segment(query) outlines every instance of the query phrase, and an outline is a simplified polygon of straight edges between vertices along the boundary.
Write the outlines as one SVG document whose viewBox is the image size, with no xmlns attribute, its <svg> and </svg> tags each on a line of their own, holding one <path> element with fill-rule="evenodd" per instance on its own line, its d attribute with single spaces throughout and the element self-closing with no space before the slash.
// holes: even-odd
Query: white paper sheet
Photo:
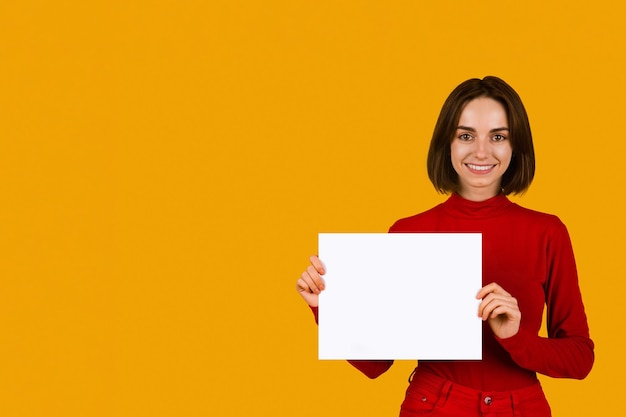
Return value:
<svg viewBox="0 0 626 417">
<path fill-rule="evenodd" d="M 319 256 L 326 268 L 325 282 L 327 287 L 319 296 L 319 359 L 442 359 L 476 360 L 482 357 L 482 322 L 477 315 L 479 302 L 475 297 L 482 284 L 482 235 L 478 233 L 385 233 L 379 234 L 319 233 Z"/>
</svg>

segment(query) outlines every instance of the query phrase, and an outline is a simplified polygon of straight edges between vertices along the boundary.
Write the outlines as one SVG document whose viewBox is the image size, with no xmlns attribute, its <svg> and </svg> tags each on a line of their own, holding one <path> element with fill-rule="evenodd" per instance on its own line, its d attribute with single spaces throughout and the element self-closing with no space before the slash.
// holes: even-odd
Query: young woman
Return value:
<svg viewBox="0 0 626 417">
<path fill-rule="evenodd" d="M 404 417 L 423 415 L 436 416 L 551 416 L 550 409 L 536 375 L 540 373 L 553 377 L 582 379 L 590 372 L 595 357 L 579 287 L 574 256 L 567 229 L 557 217 L 524 208 L 510 201 L 506 195 L 525 191 L 533 179 L 535 167 L 533 143 L 526 111 L 517 93 L 504 81 L 495 77 L 467 80 L 454 89 L 443 105 L 431 140 L 427 163 L 429 178 L 439 192 L 451 194 L 445 202 L 425 212 L 397 221 L 389 232 L 481 232 L 483 241 L 483 287 L 476 296 L 481 301 L 476 314 L 483 319 L 483 359 L 479 361 L 420 361 L 412 375 L 400 413 Z M 324 266 L 316 256 L 311 256 L 311 264 L 297 281 L 297 289 L 317 317 L 318 295 L 324 288 Z M 352 365 L 372 379 L 385 372 L 394 362 L 390 361 L 349 361 Z M 547 311 L 548 338 L 538 336 L 545 304 Z M 441 299 L 441 308 L 446 309 L 446 294 L 432 294 Z"/>
</svg>

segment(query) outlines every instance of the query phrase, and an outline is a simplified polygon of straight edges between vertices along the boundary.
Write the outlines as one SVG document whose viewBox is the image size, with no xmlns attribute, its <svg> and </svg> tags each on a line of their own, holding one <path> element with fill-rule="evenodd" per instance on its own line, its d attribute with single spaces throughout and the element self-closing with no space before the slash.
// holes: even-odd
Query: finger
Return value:
<svg viewBox="0 0 626 417">
<path fill-rule="evenodd" d="M 312 292 L 310 287 L 307 283 L 305 279 L 301 277 L 297 280 L 296 284 L 296 288 L 298 292 L 303 293 L 303 292 L 310 293 Z"/>
<path fill-rule="evenodd" d="M 494 319 L 500 316 L 506 316 L 510 320 L 515 320 L 521 318 L 521 312 L 515 306 L 507 305 L 499 305 L 492 311 L 488 318 L 490 319 Z"/>
<path fill-rule="evenodd" d="M 311 293 L 318 294 L 324 289 L 324 284 L 323 280 L 319 274 L 315 270 L 313 266 L 309 266 L 302 274 L 301 278 L 304 282 L 308 288 Z"/>
<path fill-rule="evenodd" d="M 479 305 L 479 313 L 489 308 L 494 308 L 494 305 L 496 305 L 507 302 L 507 299 L 512 298 L 512 297 L 506 295 L 500 294 L 494 292 L 490 292 L 484 297 Z"/>
<path fill-rule="evenodd" d="M 299 293 L 308 305 L 313 306 L 318 306 L 318 295 L 312 292 L 306 281 L 301 278 L 297 282 L 296 287 Z"/>
<path fill-rule="evenodd" d="M 505 308 L 509 311 L 519 311 L 519 307 L 515 298 L 508 296 L 501 296 L 491 293 L 484 299 L 479 306 L 478 311 L 478 316 L 485 320 L 490 317 L 494 317 L 494 311 L 501 307 Z M 498 313 L 497 315 L 502 313 Z"/>
<path fill-rule="evenodd" d="M 316 269 L 313 265 L 309 265 L 307 268 L 306 272 L 311 279 L 317 289 L 322 290 L 325 288 L 325 284 L 323 279 Z"/>
<path fill-rule="evenodd" d="M 301 278 L 297 280 L 296 287 L 298 291 L 298 292 L 302 293 L 319 294 L 319 289 L 315 287 L 310 278 L 311 277 L 306 277 L 304 273 Z"/>
<path fill-rule="evenodd" d="M 497 283 L 493 282 L 485 286 L 480 289 L 476 296 L 477 299 L 481 299 L 485 298 L 488 294 L 493 293 L 509 296 L 511 295 L 499 285 Z"/>
<path fill-rule="evenodd" d="M 310 258 L 310 262 L 315 268 L 319 274 L 323 275 L 326 273 L 325 268 L 323 264 L 320 259 L 316 255 L 312 255 Z"/>
<path fill-rule="evenodd" d="M 320 290 L 319 289 L 315 284 L 313 280 L 309 275 L 308 272 L 305 271 L 298 282 L 300 286 L 304 292 L 308 292 L 314 294 L 319 294 Z"/>
<path fill-rule="evenodd" d="M 486 316 L 494 307 L 492 303 L 494 302 L 495 296 L 493 293 L 489 293 L 483 297 L 478 307 L 478 316 L 482 318 L 484 320 Z"/>
<path fill-rule="evenodd" d="M 483 321 L 484 321 L 490 318 L 494 318 L 501 314 L 505 314 L 511 311 L 511 307 L 505 304 L 501 304 L 492 302 L 485 308 L 480 316 Z"/>
</svg>

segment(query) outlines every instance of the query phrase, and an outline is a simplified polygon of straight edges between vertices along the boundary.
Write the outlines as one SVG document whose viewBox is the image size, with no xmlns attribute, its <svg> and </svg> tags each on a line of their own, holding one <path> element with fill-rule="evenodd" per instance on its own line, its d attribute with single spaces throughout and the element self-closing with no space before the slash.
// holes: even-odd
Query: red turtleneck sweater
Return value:
<svg viewBox="0 0 626 417">
<path fill-rule="evenodd" d="M 430 372 L 459 384 L 481 390 L 511 390 L 527 386 L 536 381 L 536 372 L 550 376 L 583 379 L 590 371 L 594 360 L 593 343 L 590 337 L 579 286 L 573 251 L 566 227 L 557 217 L 523 208 L 500 195 L 483 202 L 468 201 L 454 193 L 447 201 L 423 213 L 397 221 L 390 229 L 391 233 L 414 232 L 482 232 L 483 250 L 483 285 L 496 282 L 517 299 L 522 314 L 520 331 L 512 337 L 503 340 L 495 336 L 487 323 L 483 322 L 483 359 L 479 361 L 419 361 L 415 378 L 422 372 Z M 394 362 L 390 361 L 350 361 L 350 363 L 369 377 L 374 378 L 385 372 Z M 541 326 L 544 304 L 547 308 L 547 338 L 538 335 Z M 318 309 L 313 308 L 316 318 Z"/>
</svg>

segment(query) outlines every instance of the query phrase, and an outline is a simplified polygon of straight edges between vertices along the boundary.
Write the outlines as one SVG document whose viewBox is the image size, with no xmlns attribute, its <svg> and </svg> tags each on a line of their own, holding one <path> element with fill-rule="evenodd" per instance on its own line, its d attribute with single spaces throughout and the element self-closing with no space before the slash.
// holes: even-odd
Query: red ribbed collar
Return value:
<svg viewBox="0 0 626 417">
<path fill-rule="evenodd" d="M 507 212 L 514 204 L 503 194 L 499 194 L 487 200 L 478 202 L 465 199 L 455 192 L 442 205 L 443 209 L 449 214 L 455 217 L 462 217 L 478 219 L 501 216 Z"/>
</svg>

